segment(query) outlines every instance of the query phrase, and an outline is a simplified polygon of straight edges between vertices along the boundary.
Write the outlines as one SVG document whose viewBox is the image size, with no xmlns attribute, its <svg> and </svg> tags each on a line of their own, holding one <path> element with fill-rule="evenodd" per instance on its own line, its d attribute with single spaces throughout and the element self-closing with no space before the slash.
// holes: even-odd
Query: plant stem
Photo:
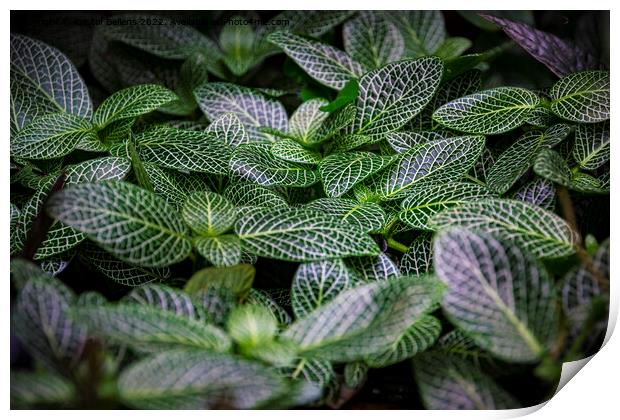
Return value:
<svg viewBox="0 0 620 420">
<path fill-rule="evenodd" d="M 407 252 L 409 248 L 405 245 L 399 242 L 392 238 L 387 239 L 387 246 L 395 250 L 405 253 Z"/>
</svg>

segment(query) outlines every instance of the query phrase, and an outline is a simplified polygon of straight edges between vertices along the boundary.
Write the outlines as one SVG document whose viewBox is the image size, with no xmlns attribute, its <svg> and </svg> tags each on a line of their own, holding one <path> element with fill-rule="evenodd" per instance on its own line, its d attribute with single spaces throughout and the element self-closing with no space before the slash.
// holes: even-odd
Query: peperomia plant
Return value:
<svg viewBox="0 0 620 420">
<path fill-rule="evenodd" d="M 224 26 L 184 25 L 172 15 L 119 15 L 91 29 L 87 65 L 78 68 L 57 48 L 24 34 L 11 34 L 11 224 L 12 334 L 17 339 L 11 377 L 11 401 L 13 408 L 137 408 L 150 409 L 356 407 L 356 396 L 368 396 L 395 379 L 400 400 L 380 399 L 376 405 L 434 409 L 496 409 L 524 407 L 551 397 L 564 363 L 596 352 L 606 328 L 609 284 L 609 243 L 606 223 L 583 220 L 606 208 L 610 185 L 609 76 L 603 54 L 509 17 L 511 13 L 453 16 L 464 25 L 478 24 L 495 46 L 448 34 L 442 11 L 289 11 L 279 14 L 231 14 Z M 532 70 L 516 76 L 500 64 L 505 55 L 524 61 Z M 536 59 L 550 70 L 543 81 L 533 74 L 542 70 Z M 264 25 L 238 24 L 259 17 Z M 204 18 L 213 24 L 218 15 L 210 12 Z"/>
</svg>

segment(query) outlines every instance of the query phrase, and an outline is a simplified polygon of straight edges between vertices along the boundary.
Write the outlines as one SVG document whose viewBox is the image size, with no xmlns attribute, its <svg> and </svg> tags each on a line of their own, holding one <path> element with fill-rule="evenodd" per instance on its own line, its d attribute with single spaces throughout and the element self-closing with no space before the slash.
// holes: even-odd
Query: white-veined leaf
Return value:
<svg viewBox="0 0 620 420">
<path fill-rule="evenodd" d="M 497 410 L 515 408 L 519 407 L 519 403 L 510 395 L 495 383 L 492 378 L 480 370 L 478 366 L 458 356 L 446 354 L 436 351 L 426 352 L 414 358 L 413 369 L 416 381 L 426 408 L 434 410 Z"/>
<path fill-rule="evenodd" d="M 472 45 L 472 41 L 466 38 L 460 37 L 448 37 L 433 54 L 445 60 L 448 60 L 456 58 L 462 55 L 462 53 L 469 49 Z"/>
<path fill-rule="evenodd" d="M 357 17 L 346 22 L 343 27 L 343 40 L 345 49 L 351 57 L 370 69 L 378 68 L 388 63 L 399 60 L 403 56 L 405 43 L 403 37 L 394 24 L 386 20 L 381 12 L 377 11 L 360 11 Z"/>
<path fill-rule="evenodd" d="M 223 54 L 222 59 L 230 71 L 236 76 L 242 76 L 257 62 L 254 53 L 255 33 L 251 25 L 224 25 L 219 35 L 219 44 Z M 241 21 L 244 22 L 245 18 L 237 16 L 229 17 L 229 22 Z"/>
<path fill-rule="evenodd" d="M 283 160 L 295 163 L 315 165 L 321 162 L 322 158 L 320 153 L 315 151 L 309 150 L 305 148 L 296 141 L 288 138 L 283 138 L 275 141 L 271 149 L 271 153 L 276 157 Z"/>
<path fill-rule="evenodd" d="M 353 78 L 357 78 L 364 73 L 364 69 L 361 64 L 352 59 L 348 54 L 329 45 L 307 39 L 291 33 L 279 31 L 269 35 L 267 39 L 272 43 L 279 47 L 305 71 L 313 78 L 324 85 L 332 88 L 338 90 L 342 89 L 349 80 Z"/>
<path fill-rule="evenodd" d="M 573 176 L 567 163 L 557 151 L 549 149 L 542 149 L 537 155 L 534 161 L 533 169 L 536 174 L 543 178 L 564 186 L 570 186 Z"/>
<path fill-rule="evenodd" d="M 543 258 L 549 258 L 565 256 L 573 254 L 578 240 L 578 236 L 563 219 L 553 213 L 523 201 L 504 199 L 486 199 L 482 201 L 464 203 L 454 208 L 448 209 L 438 214 L 431 219 L 430 226 L 441 229 L 451 226 L 458 226 L 466 229 L 482 231 L 499 237 L 512 242 L 538 257 Z"/>
<path fill-rule="evenodd" d="M 88 141 L 97 142 L 99 141 L 91 123 L 85 118 L 65 113 L 44 114 L 35 118 L 11 139 L 11 156 L 29 159 L 47 159 L 65 156 L 72 152 L 81 142 Z"/>
<path fill-rule="evenodd" d="M 244 409 L 259 408 L 263 404 L 282 395 L 287 389 L 285 381 L 272 370 L 259 363 L 252 362 L 233 356 L 197 350 L 175 350 L 154 355 L 137 362 L 122 372 L 118 382 L 119 393 L 122 400 L 131 406 L 142 409 L 206 409 L 227 408 Z"/>
<path fill-rule="evenodd" d="M 277 303 L 275 299 L 265 292 L 257 289 L 252 288 L 250 291 L 246 300 L 246 303 L 258 305 L 262 305 L 270 310 L 278 321 L 280 327 L 291 324 L 291 317 L 286 310 L 282 308 L 278 302 Z"/>
<path fill-rule="evenodd" d="M 329 102 L 321 98 L 313 98 L 302 103 L 295 111 L 292 115 L 289 121 L 289 134 L 302 144 L 307 145 L 315 145 L 323 140 L 322 131 L 324 122 L 326 121 L 330 114 L 326 112 L 321 111 L 320 108 L 327 105 Z"/>
<path fill-rule="evenodd" d="M 109 340 L 115 343 L 129 346 L 141 352 L 151 353 L 176 348 L 193 348 L 206 349 L 217 352 L 227 352 L 231 346 L 231 341 L 224 331 L 214 326 L 195 319 L 188 318 L 185 314 L 181 315 L 153 306 L 128 303 L 120 303 L 94 306 L 87 306 L 77 307 L 72 310 L 72 318 L 87 326 L 90 334 Z"/>
<path fill-rule="evenodd" d="M 189 295 L 178 289 L 163 285 L 146 284 L 135 288 L 128 294 L 122 298 L 122 302 L 127 303 L 131 303 L 148 306 L 168 311 L 179 316 L 184 316 L 190 319 L 198 320 L 202 320 L 204 316 L 194 303 Z"/>
<path fill-rule="evenodd" d="M 318 175 L 316 170 L 312 169 L 307 165 L 300 164 L 283 160 L 274 156 L 270 149 L 272 145 L 266 144 L 248 144 L 237 147 L 233 152 L 230 162 L 230 169 L 232 173 L 238 176 L 242 179 L 251 181 L 263 186 L 277 186 L 306 187 L 318 182 Z"/>
<path fill-rule="evenodd" d="M 81 163 L 65 166 L 62 171 L 65 175 L 65 185 L 93 182 L 108 180 L 123 180 L 131 170 L 131 163 L 128 158 L 120 157 L 102 157 L 83 161 Z M 38 188 L 49 189 L 54 184 L 61 172 L 60 171 L 41 178 Z"/>
<path fill-rule="evenodd" d="M 278 259 L 303 262 L 351 256 L 377 255 L 379 250 L 373 239 L 361 230 L 345 222 L 315 211 L 307 209 L 294 209 L 279 208 L 258 210 L 252 214 L 242 216 L 235 225 L 235 230 L 241 240 L 243 249 L 255 255 Z"/>
<path fill-rule="evenodd" d="M 469 171 L 481 154 L 484 147 L 484 136 L 464 136 L 441 139 L 426 143 L 403 154 L 377 178 L 373 182 L 374 189 L 384 200 L 394 200 L 402 197 L 404 192 L 423 181 L 429 182 L 433 181 L 445 183 L 458 180 Z"/>
<path fill-rule="evenodd" d="M 609 122 L 604 123 L 581 125 L 578 126 L 575 133 L 575 141 L 573 151 L 573 156 L 580 168 L 587 170 L 595 170 L 610 160 L 610 139 Z"/>
<path fill-rule="evenodd" d="M 65 112 L 83 118 L 90 118 L 92 114 L 92 103 L 86 85 L 69 59 L 58 50 L 34 39 L 21 35 L 11 34 L 10 46 L 11 82 L 11 133 L 17 132 L 36 117 L 51 112 Z"/>
<path fill-rule="evenodd" d="M 556 192 L 553 183 L 544 179 L 537 179 L 525 185 L 515 193 L 514 198 L 518 200 L 524 201 L 543 208 L 550 211 L 553 211 L 555 207 L 555 200 Z"/>
<path fill-rule="evenodd" d="M 182 260 L 188 255 L 191 249 L 191 244 L 185 236 L 187 229 L 183 224 L 177 211 L 157 195 L 131 184 L 120 181 L 107 181 L 95 184 L 89 183 L 74 185 L 55 193 L 49 200 L 47 209 L 49 214 L 66 224 L 84 233 L 104 249 L 124 261 L 144 266 L 159 267 L 172 264 Z"/>
<path fill-rule="evenodd" d="M 369 135 L 382 135 L 390 131 L 394 131 L 403 126 L 424 108 L 431 100 L 439 85 L 443 71 L 443 63 L 436 56 L 413 60 L 404 60 L 388 64 L 361 77 L 359 81 L 359 95 L 357 101 L 357 112 L 355 117 L 354 128 L 359 133 Z"/>
<path fill-rule="evenodd" d="M 380 253 L 378 256 L 364 257 L 354 257 L 345 259 L 345 263 L 352 274 L 356 283 L 361 282 L 366 283 L 378 281 L 386 281 L 396 277 L 400 277 L 401 273 L 396 264 L 384 253 Z"/>
<path fill-rule="evenodd" d="M 356 287 L 343 292 L 330 302 L 320 307 L 305 317 L 295 322 L 284 332 L 284 336 L 291 339 L 299 345 L 302 354 L 341 362 L 354 361 L 382 350 L 386 344 L 395 341 L 417 319 L 435 308 L 443 290 L 440 283 L 430 278 L 410 278 L 405 277 L 386 282 L 375 282 Z"/>
<path fill-rule="evenodd" d="M 194 246 L 199 253 L 212 264 L 217 267 L 225 267 L 237 265 L 241 262 L 241 246 L 239 238 L 234 235 L 222 235 L 215 237 L 202 237 L 194 239 Z"/>
<path fill-rule="evenodd" d="M 213 133 L 218 140 L 222 141 L 228 145 L 234 147 L 239 146 L 237 145 L 248 143 L 250 140 L 245 128 L 237 115 L 233 113 L 223 113 L 208 126 L 207 131 Z"/>
<path fill-rule="evenodd" d="M 137 85 L 116 92 L 102 102 L 93 115 L 93 123 L 102 128 L 114 122 L 129 118 L 134 118 L 153 111 L 166 104 L 178 99 L 176 94 L 163 86 L 157 85 Z"/>
<path fill-rule="evenodd" d="M 398 153 L 402 153 L 412 149 L 424 143 L 450 137 L 449 133 L 438 131 L 406 131 L 402 132 L 387 133 L 386 139 L 391 148 Z"/>
<path fill-rule="evenodd" d="M 428 348 L 436 341 L 440 334 L 441 330 L 441 324 L 438 319 L 430 315 L 424 315 L 415 322 L 406 330 L 392 343 L 384 349 L 365 358 L 365 362 L 372 368 L 382 368 L 402 361 L 422 352 Z"/>
<path fill-rule="evenodd" d="M 344 382 L 347 387 L 354 389 L 358 389 L 362 387 L 367 378 L 369 367 L 365 362 L 350 362 L 345 365 L 344 372 Z"/>
<path fill-rule="evenodd" d="M 307 204 L 306 208 L 310 209 L 328 216 L 331 216 L 350 224 L 362 231 L 369 233 L 381 231 L 386 222 L 386 215 L 383 209 L 376 203 L 367 202 L 365 203 L 360 203 L 355 200 L 340 198 L 320 198 Z"/>
<path fill-rule="evenodd" d="M 258 127 L 268 127 L 286 132 L 288 128 L 288 120 L 286 111 L 279 101 L 269 98 L 258 92 L 249 88 L 227 83 L 205 83 L 194 90 L 194 95 L 202 111 L 210 121 L 214 121 L 224 114 L 231 113 L 237 116 L 245 128 L 250 139 L 257 141 L 271 140 L 271 136 L 260 132 Z"/>
<path fill-rule="evenodd" d="M 441 232 L 434 242 L 434 260 L 437 276 L 449 286 L 441 305 L 453 323 L 474 339 L 477 344 L 501 359 L 518 362 L 530 362 L 538 360 L 550 349 L 557 333 L 559 319 L 556 308 L 554 284 L 543 266 L 531 255 L 522 251 L 516 244 L 500 241 L 486 233 L 475 233 L 460 228 Z"/>
<path fill-rule="evenodd" d="M 410 245 L 408 251 L 402 256 L 399 268 L 406 275 L 415 275 L 420 276 L 432 270 L 432 239 L 431 234 L 427 233 L 418 236 Z"/>
<path fill-rule="evenodd" d="M 500 87 L 482 91 L 456 99 L 443 105 L 434 112 L 433 120 L 442 125 L 455 130 L 475 134 L 499 134 L 513 129 L 523 124 L 530 113 L 541 100 L 537 95 L 525 89 L 512 87 Z"/>
<path fill-rule="evenodd" d="M 446 29 L 441 11 L 417 11 L 413 10 L 405 11 L 390 11 L 384 12 L 387 19 L 389 19 L 400 31 L 405 42 L 405 57 L 417 57 L 434 54 L 444 41 L 446 36 Z"/>
<path fill-rule="evenodd" d="M 229 334 L 236 343 L 242 347 L 249 348 L 263 345 L 271 341 L 274 337 L 277 331 L 277 320 L 270 310 L 260 305 L 242 305 L 232 310 L 227 321 L 227 330 Z"/>
<path fill-rule="evenodd" d="M 140 159 L 145 162 L 171 169 L 199 172 L 222 175 L 228 174 L 228 166 L 232 150 L 228 145 L 216 138 L 214 134 L 203 131 L 193 131 L 177 129 L 173 127 L 161 125 L 149 129 L 134 136 Z"/>
<path fill-rule="evenodd" d="M 431 182 L 417 185 L 405 198 L 401 204 L 402 210 L 399 214 L 399 219 L 411 227 L 416 229 L 427 230 L 432 230 L 428 223 L 433 216 L 443 210 L 460 204 L 467 201 L 473 201 L 494 196 L 487 188 L 477 184 L 465 182 L 455 182 L 443 184 L 436 184 Z"/>
<path fill-rule="evenodd" d="M 211 192 L 196 192 L 188 196 L 183 206 L 182 215 L 184 220 L 191 229 L 198 234 L 204 236 L 217 236 L 224 233 L 232 227 L 237 218 L 238 213 L 232 203 L 227 200 L 224 196 Z"/>
<path fill-rule="evenodd" d="M 341 259 L 334 259 L 300 264 L 294 276 L 291 288 L 291 305 L 294 313 L 297 318 L 302 318 L 310 313 L 317 308 L 329 302 L 341 293 L 351 287 L 352 283 L 351 274 Z"/>
<path fill-rule="evenodd" d="M 10 374 L 10 401 L 12 409 L 19 408 L 31 409 L 35 405 L 48 406 L 52 404 L 63 405 L 69 403 L 74 398 L 76 391 L 72 382 L 62 376 L 51 373 L 41 372 L 17 371 L 12 370 Z"/>
<path fill-rule="evenodd" d="M 392 162 L 392 158 L 369 152 L 344 152 L 330 155 L 321 161 L 318 168 L 320 176 L 323 182 L 325 192 L 330 197 L 340 197 L 356 185 L 384 168 Z"/>
<path fill-rule="evenodd" d="M 608 71 L 585 71 L 567 75 L 554 84 L 549 93 L 551 100 L 551 110 L 558 116 L 567 120 L 585 123 L 601 122 L 610 118 L 610 80 Z"/>
<path fill-rule="evenodd" d="M 274 190 L 252 183 L 233 183 L 226 187 L 223 194 L 229 200 L 230 200 L 241 214 L 247 209 L 265 208 L 288 207 L 288 204 L 283 196 Z"/>
</svg>

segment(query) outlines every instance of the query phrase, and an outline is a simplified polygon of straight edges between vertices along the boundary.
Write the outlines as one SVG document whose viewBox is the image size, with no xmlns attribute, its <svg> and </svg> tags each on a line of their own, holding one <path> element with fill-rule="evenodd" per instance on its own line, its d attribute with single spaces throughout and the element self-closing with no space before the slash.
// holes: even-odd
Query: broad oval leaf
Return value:
<svg viewBox="0 0 620 420">
<path fill-rule="evenodd" d="M 292 115 L 289 121 L 289 133 L 299 142 L 306 145 L 313 145 L 319 143 L 323 140 L 322 131 L 323 124 L 330 114 L 320 109 L 329 103 L 321 98 L 313 98 L 302 103 L 295 111 Z"/>
<path fill-rule="evenodd" d="M 445 138 L 450 137 L 449 133 L 438 131 L 406 131 L 400 132 L 389 133 L 386 137 L 386 139 L 391 148 L 398 153 L 402 153 L 412 149 L 424 143 Z"/>
<path fill-rule="evenodd" d="M 355 117 L 354 128 L 359 133 L 369 135 L 381 135 L 387 132 L 396 130 L 404 125 L 423 109 L 431 100 L 440 83 L 443 70 L 443 65 L 440 59 L 435 57 L 428 57 L 415 60 L 404 60 L 388 64 L 361 77 L 359 81 L 359 95 L 357 101 L 357 112 Z"/>
<path fill-rule="evenodd" d="M 395 263 L 385 253 L 381 253 L 377 256 L 363 257 L 354 257 L 345 259 L 345 264 L 353 275 L 353 279 L 356 284 L 360 282 L 365 283 L 379 281 L 386 281 L 401 276 L 401 272 Z"/>
<path fill-rule="evenodd" d="M 324 85 L 332 88 L 338 90 L 342 89 L 349 80 L 353 78 L 358 78 L 364 71 L 362 65 L 354 60 L 348 54 L 329 45 L 307 39 L 291 33 L 279 31 L 268 36 L 268 40 L 279 47 L 292 59 L 313 78 Z"/>
<path fill-rule="evenodd" d="M 218 140 L 222 141 L 228 145 L 234 147 L 239 146 L 237 145 L 248 143 L 250 140 L 245 128 L 237 115 L 233 113 L 224 113 L 217 118 L 208 126 L 207 131 L 213 133 Z"/>
<path fill-rule="evenodd" d="M 474 134 L 499 134 L 513 129 L 523 124 L 530 113 L 541 100 L 537 95 L 525 89 L 512 87 L 500 87 L 475 93 L 452 101 L 438 108 L 433 115 L 433 120 L 442 125 L 451 129 Z"/>
<path fill-rule="evenodd" d="M 149 267 L 160 267 L 178 262 L 186 258 L 191 249 L 191 244 L 185 237 L 187 229 L 183 224 L 177 211 L 161 198 L 150 192 L 128 183 L 120 181 L 108 181 L 96 184 L 88 183 L 71 186 L 54 194 L 49 200 L 47 210 L 50 215 L 84 233 L 107 251 L 124 261 Z"/>
<path fill-rule="evenodd" d="M 272 99 L 252 89 L 229 83 L 206 83 L 194 89 L 194 95 L 200 108 L 209 120 L 214 121 L 225 114 L 231 113 L 237 116 L 245 128 L 250 140 L 259 141 L 271 140 L 270 136 L 259 131 L 259 127 L 268 127 L 286 132 L 288 128 L 288 120 L 286 111 L 279 101 Z"/>
<path fill-rule="evenodd" d="M 237 212 L 234 206 L 224 196 L 211 192 L 196 192 L 188 196 L 183 206 L 182 215 L 184 220 L 191 229 L 200 235 L 207 236 L 217 236 L 225 232 L 232 227 L 237 218 Z"/>
<path fill-rule="evenodd" d="M 236 265 L 241 262 L 241 246 L 239 238 L 234 235 L 222 235 L 215 237 L 202 237 L 194 239 L 194 245 L 197 251 L 208 261 L 216 267 L 227 267 Z"/>
<path fill-rule="evenodd" d="M 553 113 L 562 118 L 572 121 L 586 123 L 602 122 L 610 118 L 610 80 L 608 71 L 583 71 L 585 72 L 574 73 L 564 77 L 554 84 L 549 93 L 551 100 L 551 109 Z"/>
<path fill-rule="evenodd" d="M 283 196 L 277 192 L 273 190 L 254 183 L 243 183 L 239 182 L 228 185 L 223 193 L 225 197 L 233 203 L 240 213 L 243 213 L 245 209 L 267 208 L 288 207 L 288 204 Z"/>
<path fill-rule="evenodd" d="M 400 155 L 396 162 L 386 169 L 381 176 L 375 179 L 372 185 L 377 193 L 385 200 L 392 200 L 401 198 L 406 191 L 423 181 L 428 182 L 432 181 L 445 183 L 458 180 L 469 171 L 481 154 L 484 147 L 484 137 L 478 136 L 464 136 L 447 138 L 429 142 Z"/>
<path fill-rule="evenodd" d="M 350 224 L 362 231 L 368 233 L 381 231 L 385 225 L 387 217 L 383 209 L 376 203 L 360 203 L 354 200 L 339 198 L 322 198 L 313 201 L 306 205 L 306 208 L 319 212 L 325 215 L 332 216 Z"/>
<path fill-rule="evenodd" d="M 416 229 L 427 230 L 432 230 L 428 222 L 434 215 L 445 209 L 456 206 L 464 202 L 482 199 L 494 196 L 487 188 L 477 184 L 465 182 L 454 182 L 445 184 L 424 183 L 416 186 L 406 197 L 401 204 L 402 210 L 399 214 L 399 219 L 411 227 Z"/>
<path fill-rule="evenodd" d="M 554 185 L 550 181 L 543 179 L 537 179 L 525 185 L 515 193 L 514 198 L 518 200 L 524 201 L 543 208 L 550 211 L 553 211 L 555 207 L 555 201 L 556 191 Z"/>
<path fill-rule="evenodd" d="M 610 160 L 610 137 L 609 122 L 604 123 L 581 125 L 578 126 L 575 133 L 575 140 L 573 152 L 573 156 L 579 166 L 586 170 L 595 170 Z"/>
<path fill-rule="evenodd" d="M 34 119 L 11 139 L 11 156 L 29 159 L 47 159 L 65 156 L 72 152 L 81 142 L 90 141 L 95 142 L 99 141 L 91 123 L 82 117 L 64 113 L 45 114 Z"/>
<path fill-rule="evenodd" d="M 72 400 L 76 393 L 74 384 L 69 380 L 60 375 L 51 373 L 41 372 L 15 371 L 13 369 L 10 374 L 10 403 L 12 408 L 31 408 L 35 406 L 47 406 L 57 404 L 63 405 Z"/>
<path fill-rule="evenodd" d="M 168 311 L 179 316 L 184 316 L 190 319 L 201 320 L 204 316 L 194 303 L 189 295 L 181 290 L 171 287 L 163 285 L 146 284 L 135 288 L 128 294 L 122 298 L 122 302 L 148 306 Z"/>
<path fill-rule="evenodd" d="M 261 209 L 249 215 L 242 216 L 235 225 L 235 230 L 241 240 L 243 249 L 255 255 L 284 260 L 304 262 L 351 256 L 377 255 L 380 251 L 372 238 L 359 229 L 345 222 L 315 211 L 306 209 Z"/>
<path fill-rule="evenodd" d="M 452 229 L 439 234 L 434 243 L 434 260 L 437 276 L 449 286 L 441 305 L 452 321 L 480 346 L 502 359 L 519 362 L 530 362 L 538 360 L 551 348 L 557 332 L 559 319 L 556 308 L 554 284 L 543 266 L 531 255 L 522 251 L 518 246 L 498 240 L 486 233 L 476 233 L 461 229 Z"/>
<path fill-rule="evenodd" d="M 318 182 L 318 177 L 317 172 L 306 165 L 286 161 L 274 156 L 270 149 L 270 145 L 266 144 L 249 144 L 240 146 L 234 150 L 230 162 L 230 169 L 232 173 L 240 177 L 241 179 L 255 182 L 263 186 L 277 186 L 306 187 Z"/>
<path fill-rule="evenodd" d="M 309 150 L 305 148 L 296 141 L 288 138 L 284 138 L 276 141 L 273 145 L 271 149 L 272 154 L 276 157 L 283 160 L 296 163 L 312 165 L 318 164 L 322 158 L 320 153 L 315 151 Z"/>
<path fill-rule="evenodd" d="M 211 352 L 198 350 L 175 350 L 157 354 L 134 363 L 120 375 L 118 386 L 121 399 L 131 406 L 142 409 L 181 409 L 228 408 L 243 409 L 260 408 L 260 405 L 286 392 L 286 383 L 274 371 L 258 363 L 248 361 L 231 355 L 215 354 Z"/>
<path fill-rule="evenodd" d="M 578 236 L 563 219 L 553 213 L 523 201 L 504 199 L 486 199 L 482 201 L 464 203 L 456 207 L 442 211 L 431 219 L 430 224 L 433 228 L 441 229 L 451 226 L 458 226 L 466 229 L 482 231 L 513 242 L 527 251 L 541 258 L 550 258 L 566 256 L 573 254 L 578 240 Z"/>
<path fill-rule="evenodd" d="M 17 132 L 36 117 L 51 112 L 65 112 L 83 118 L 91 118 L 93 107 L 86 85 L 69 59 L 58 50 L 34 39 L 21 35 L 11 34 L 10 46 L 11 82 L 11 133 Z"/>
<path fill-rule="evenodd" d="M 413 368 L 416 381 L 426 409 L 437 410 L 495 410 L 508 409 L 520 407 L 518 402 L 475 364 L 462 358 L 458 355 L 450 355 L 435 351 L 429 351 L 414 358 Z"/>
<path fill-rule="evenodd" d="M 444 41 L 446 36 L 446 29 L 441 11 L 435 10 L 401 10 L 399 11 L 387 11 L 383 12 L 387 19 L 393 23 L 401 33 L 405 43 L 405 56 L 414 58 L 434 54 Z"/>
<path fill-rule="evenodd" d="M 93 116 L 93 123 L 103 128 L 113 122 L 136 117 L 151 112 L 164 105 L 178 99 L 176 94 L 163 86 L 157 85 L 140 85 L 127 88 L 114 93 L 109 97 L 98 107 Z"/>
<path fill-rule="evenodd" d="M 184 314 L 179 315 L 168 310 L 149 305 L 140 305 L 129 303 L 120 303 L 94 306 L 87 306 L 77 307 L 72 310 L 72 318 L 88 327 L 89 333 L 119 344 L 127 345 L 141 352 L 152 353 L 177 348 L 193 348 L 206 349 L 218 352 L 227 352 L 231 346 L 231 339 L 219 328 L 188 317 Z"/>
<path fill-rule="evenodd" d="M 191 171 L 222 175 L 228 174 L 228 167 L 232 151 L 230 147 L 218 139 L 211 133 L 203 131 L 197 131 L 183 130 L 163 125 L 154 127 L 134 136 L 140 159 L 147 163 L 152 163 L 165 168 L 187 171 Z"/>
<path fill-rule="evenodd" d="M 370 69 L 378 68 L 388 63 L 399 60 L 403 56 L 405 43 L 403 37 L 394 24 L 386 20 L 383 16 L 382 12 L 376 11 L 360 11 L 357 17 L 346 22 L 343 28 L 343 40 L 345 49 L 351 57 Z"/>
<path fill-rule="evenodd" d="M 340 197 L 356 185 L 384 168 L 392 162 L 392 158 L 369 152 L 344 152 L 330 155 L 321 161 L 318 168 L 320 176 L 323 182 L 324 190 L 329 197 Z"/>
</svg>

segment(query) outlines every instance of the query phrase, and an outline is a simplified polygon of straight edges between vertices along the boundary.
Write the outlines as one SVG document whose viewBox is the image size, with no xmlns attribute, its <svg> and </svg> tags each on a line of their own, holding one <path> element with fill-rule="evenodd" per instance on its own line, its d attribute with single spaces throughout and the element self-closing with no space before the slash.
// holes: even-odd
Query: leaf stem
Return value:
<svg viewBox="0 0 620 420">
<path fill-rule="evenodd" d="M 409 247 L 399 242 L 392 238 L 387 239 L 387 245 L 388 247 L 406 254 L 407 250 L 408 252 Z"/>
</svg>

